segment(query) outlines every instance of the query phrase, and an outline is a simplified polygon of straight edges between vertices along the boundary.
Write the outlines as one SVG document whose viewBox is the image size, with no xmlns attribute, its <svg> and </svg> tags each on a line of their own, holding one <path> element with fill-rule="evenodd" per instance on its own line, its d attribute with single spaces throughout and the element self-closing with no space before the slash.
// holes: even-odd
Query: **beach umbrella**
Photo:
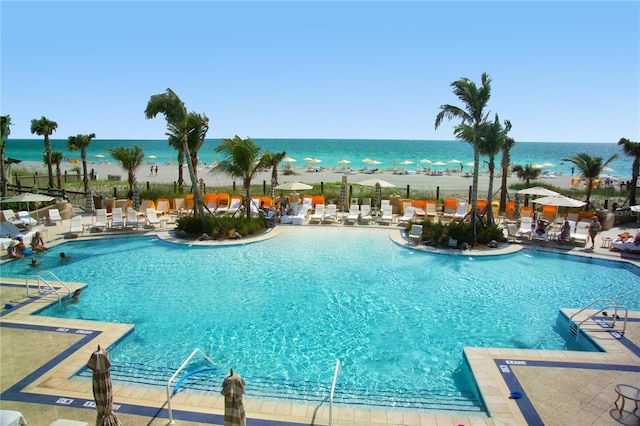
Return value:
<svg viewBox="0 0 640 426">
<path fill-rule="evenodd" d="M 389 188 L 396 187 L 396 185 L 380 179 L 371 179 L 356 183 L 363 186 L 374 186 L 378 185 L 381 187 Z"/>
<path fill-rule="evenodd" d="M 532 201 L 534 203 L 544 205 L 556 206 L 563 207 L 577 207 L 575 208 L 583 207 L 587 203 L 582 201 L 576 200 L 572 198 L 561 195 L 554 196 L 550 196 L 538 198 Z"/>
<path fill-rule="evenodd" d="M 420 163 L 426 164 L 430 164 L 432 163 L 431 160 L 424 158 L 426 159 L 422 159 L 421 158 Z"/>
<path fill-rule="evenodd" d="M 370 164 L 374 165 L 378 165 L 382 164 L 382 162 L 377 160 L 371 160 Z"/>
<path fill-rule="evenodd" d="M 307 157 L 302 160 L 304 161 L 314 161 L 314 158 L 310 157 Z"/>
<path fill-rule="evenodd" d="M 431 164 L 434 166 L 444 166 L 447 164 L 441 161 L 438 161 Z"/>
<path fill-rule="evenodd" d="M 132 205 L 133 209 L 137 211 L 140 205 L 140 201 L 139 188 L 136 184 L 133 188 L 132 193 Z"/>
<path fill-rule="evenodd" d="M 414 162 L 409 160 L 405 160 L 399 163 L 402 165 L 409 165 L 414 164 Z"/>
<path fill-rule="evenodd" d="M 109 426 L 122 425 L 113 412 L 113 401 L 112 384 L 109 370 L 111 365 L 107 351 L 102 349 L 98 345 L 98 350 L 92 354 L 86 367 L 93 371 L 92 379 L 94 399 L 96 403 L 97 415 L 96 426 Z"/>
<path fill-rule="evenodd" d="M 225 398 L 224 426 L 246 426 L 246 417 L 242 397 L 245 391 L 245 381 L 236 373 L 231 370 L 228 376 L 224 379 L 221 393 Z"/>
<path fill-rule="evenodd" d="M 465 166 L 472 167 L 476 166 L 475 165 L 475 163 L 473 162 L 469 162 L 465 163 Z"/>
<path fill-rule="evenodd" d="M 555 167 L 554 163 L 546 162 L 539 165 L 543 168 L 548 168 Z"/>
<path fill-rule="evenodd" d="M 338 162 L 338 164 L 342 164 L 342 165 L 346 164 L 350 164 L 351 162 L 350 160 L 344 159 L 340 159 Z"/>
<path fill-rule="evenodd" d="M 101 154 L 97 154 L 93 156 L 96 158 L 104 158 L 105 156 Z"/>
<path fill-rule="evenodd" d="M 534 164 L 533 163 L 532 168 L 539 169 L 543 168 L 544 166 L 541 164 Z"/>
<path fill-rule="evenodd" d="M 530 187 L 532 188 L 528 188 L 518 191 L 518 194 L 525 195 L 550 196 L 555 196 L 560 195 L 560 194 L 554 191 L 547 189 L 543 187 Z"/>
<path fill-rule="evenodd" d="M 314 187 L 303 183 L 302 183 L 295 181 L 291 182 L 289 182 L 279 185 L 274 188 L 277 190 L 289 190 L 294 191 L 305 190 L 309 190 L 313 188 Z"/>
<path fill-rule="evenodd" d="M 148 158 L 151 159 L 156 159 L 159 158 L 155 155 L 149 155 Z"/>
<path fill-rule="evenodd" d="M 29 203 L 35 203 L 53 201 L 55 198 L 47 195 L 34 193 L 23 193 L 18 195 L 17 195 L 3 199 L 0 202 L 5 203 L 26 203 L 27 207 L 27 211 L 29 211 Z M 36 212 L 37 220 L 38 218 L 38 212 Z"/>
<path fill-rule="evenodd" d="M 615 170 L 607 166 L 606 166 L 602 168 L 602 171 L 607 172 L 615 172 Z"/>
<path fill-rule="evenodd" d="M 280 161 L 287 163 L 292 163 L 298 161 L 295 159 L 290 157 L 286 157 Z"/>
<path fill-rule="evenodd" d="M 367 163 L 368 164 L 372 162 L 372 160 L 368 158 L 366 158 L 362 160 L 363 163 Z"/>
<path fill-rule="evenodd" d="M 460 164 L 462 162 L 456 159 L 451 159 L 453 160 L 449 160 L 448 163 L 456 164 Z"/>
</svg>

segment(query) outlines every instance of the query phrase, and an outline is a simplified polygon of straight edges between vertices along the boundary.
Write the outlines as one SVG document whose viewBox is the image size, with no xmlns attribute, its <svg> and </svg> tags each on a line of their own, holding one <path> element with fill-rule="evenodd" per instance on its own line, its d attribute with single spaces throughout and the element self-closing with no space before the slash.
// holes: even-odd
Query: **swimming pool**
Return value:
<svg viewBox="0 0 640 426">
<path fill-rule="evenodd" d="M 368 230 L 344 228 L 285 227 L 279 236 L 259 243 L 232 247 L 186 247 L 165 242 L 153 237 L 69 242 L 52 249 L 39 259 L 44 269 L 52 271 L 63 280 L 89 283 L 79 304 L 52 307 L 39 314 L 135 324 L 135 333 L 111 351 L 114 379 L 161 386 L 195 347 L 201 348 L 218 363 L 220 371 L 205 379 L 210 383 L 191 383 L 192 388 L 218 392 L 222 377 L 231 367 L 246 379 L 249 395 L 276 396 L 313 401 L 327 396 L 336 359 L 342 360 L 343 373 L 339 381 L 340 401 L 359 404 L 479 411 L 483 411 L 463 361 L 462 348 L 468 346 L 550 349 L 581 349 L 564 340 L 565 330 L 556 325 L 559 307 L 581 307 L 598 298 L 614 298 L 631 309 L 640 309 L 640 296 L 637 287 L 639 268 L 625 264 L 533 251 L 489 258 L 435 255 L 406 249 L 389 240 L 389 230 Z M 3 264 L 2 276 L 22 276 L 35 272 L 24 262 Z M 60 250 L 73 257 L 73 261 L 62 264 L 57 260 Z"/>
</svg>

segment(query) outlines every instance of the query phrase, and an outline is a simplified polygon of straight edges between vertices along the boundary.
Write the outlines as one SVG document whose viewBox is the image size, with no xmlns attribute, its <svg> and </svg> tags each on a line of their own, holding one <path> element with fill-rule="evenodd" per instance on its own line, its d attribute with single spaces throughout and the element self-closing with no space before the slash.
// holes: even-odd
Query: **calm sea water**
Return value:
<svg viewBox="0 0 640 426">
<path fill-rule="evenodd" d="M 415 169 L 419 164 L 428 168 L 429 164 L 419 162 L 425 158 L 433 162 L 441 161 L 447 163 L 451 160 L 458 160 L 464 163 L 473 161 L 473 150 L 468 143 L 457 141 L 400 140 L 336 139 L 255 139 L 256 143 L 264 150 L 272 152 L 286 151 L 287 155 L 295 159 L 294 167 L 303 167 L 309 163 L 304 158 L 312 158 L 321 160 L 318 166 L 334 167 L 338 165 L 338 161 L 344 159 L 351 161 L 350 166 L 354 168 L 364 167 L 363 159 L 367 158 L 381 162 L 378 167 L 389 168 L 406 160 L 413 161 L 413 165 L 406 165 L 407 169 Z M 571 174 L 571 163 L 561 160 L 584 152 L 607 159 L 614 154 L 618 154 L 619 158 L 610 164 L 613 176 L 627 178 L 631 176 L 632 158 L 624 155 L 617 143 L 608 143 L 523 142 L 517 143 L 511 152 L 512 162 L 516 164 L 534 164 L 551 163 L 555 165 L 546 170 Z M 87 152 L 88 158 L 96 162 L 101 160 L 93 156 L 101 154 L 110 159 L 107 149 L 122 146 L 129 147 L 136 143 L 143 148 L 146 155 L 154 155 L 158 158 L 152 161 L 163 163 L 176 160 L 176 151 L 164 140 L 93 140 Z M 5 156 L 26 161 L 42 161 L 43 139 L 8 139 Z M 221 139 L 207 139 L 199 154 L 201 162 L 209 164 L 221 159 L 214 149 L 220 144 Z M 66 140 L 52 140 L 53 149 L 62 151 L 67 158 L 79 158 L 79 152 L 71 152 L 66 149 Z M 456 166 L 449 163 L 448 167 Z"/>
</svg>

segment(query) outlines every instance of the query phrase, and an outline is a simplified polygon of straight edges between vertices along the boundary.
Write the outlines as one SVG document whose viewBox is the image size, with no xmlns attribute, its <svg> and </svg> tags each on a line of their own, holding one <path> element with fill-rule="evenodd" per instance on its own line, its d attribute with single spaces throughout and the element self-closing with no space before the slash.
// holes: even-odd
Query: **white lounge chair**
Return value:
<svg viewBox="0 0 640 426">
<path fill-rule="evenodd" d="M 415 224 L 413 224 L 410 231 L 408 235 L 408 242 L 410 243 L 414 240 L 418 246 L 422 240 L 422 235 L 423 225 Z"/>
<path fill-rule="evenodd" d="M 30 227 L 38 224 L 37 220 L 31 217 L 28 211 L 19 211 L 17 214 L 19 220 L 23 222 L 25 226 Z"/>
<path fill-rule="evenodd" d="M 146 208 L 146 223 L 151 226 L 154 227 L 161 224 L 160 220 L 157 216 L 155 209 L 150 208 Z"/>
<path fill-rule="evenodd" d="M 415 212 L 415 208 L 410 206 L 405 208 L 404 213 L 401 217 L 398 218 L 398 224 L 407 223 L 411 222 L 414 218 Z"/>
<path fill-rule="evenodd" d="M 97 209 L 95 213 L 93 226 L 91 227 L 94 229 L 100 230 L 104 230 L 106 229 L 108 225 L 107 210 L 105 209 Z"/>
<path fill-rule="evenodd" d="M 520 220 L 520 227 L 518 228 L 517 235 L 521 237 L 525 237 L 531 238 L 533 222 L 533 219 L 529 217 L 522 217 Z"/>
<path fill-rule="evenodd" d="M 112 211 L 112 215 L 111 224 L 110 228 L 124 228 L 124 221 L 122 208 L 113 208 Z"/>
<path fill-rule="evenodd" d="M 302 225 L 307 217 L 309 209 L 310 209 L 310 204 L 303 204 L 299 209 L 296 215 L 291 218 L 291 224 L 294 225 Z"/>
<path fill-rule="evenodd" d="M 518 231 L 515 225 L 515 224 L 510 223 L 506 225 L 507 231 L 507 241 L 510 242 L 515 242 L 517 238 L 517 233 Z"/>
<path fill-rule="evenodd" d="M 325 205 L 323 204 L 316 204 L 314 213 L 309 217 L 309 220 L 312 221 L 317 222 L 321 222 L 324 216 L 325 210 Z"/>
<path fill-rule="evenodd" d="M 389 223 L 389 224 L 393 223 L 393 206 L 392 206 L 388 204 L 382 206 L 382 212 L 380 220 L 381 223 Z"/>
<path fill-rule="evenodd" d="M 323 213 L 322 221 L 325 222 L 335 222 L 337 217 L 337 205 L 335 204 L 329 204 L 326 207 L 324 215 Z"/>
<path fill-rule="evenodd" d="M 70 223 L 70 227 L 69 236 L 70 237 L 75 234 L 83 234 L 83 229 L 84 231 L 82 220 L 82 216 L 78 215 L 71 217 Z"/>
<path fill-rule="evenodd" d="M 358 204 L 351 204 L 349 208 L 349 210 L 348 214 L 344 219 L 346 224 L 347 223 L 355 223 L 359 221 L 360 215 L 360 209 Z"/>
<path fill-rule="evenodd" d="M 52 223 L 59 222 L 62 226 L 62 219 L 60 215 L 59 209 L 49 209 L 48 212 L 48 220 L 50 224 Z"/>
<path fill-rule="evenodd" d="M 426 215 L 427 219 L 431 219 L 435 222 L 437 220 L 438 216 L 437 208 L 436 204 L 432 203 L 427 203 L 426 206 Z"/>
<path fill-rule="evenodd" d="M 126 211 L 126 220 L 125 227 L 130 228 L 138 229 L 139 225 L 138 220 L 138 212 L 132 208 L 128 208 Z"/>
<path fill-rule="evenodd" d="M 467 203 L 465 202 L 459 202 L 458 205 L 456 212 L 453 215 L 453 220 L 460 221 L 464 220 L 467 215 Z"/>
<path fill-rule="evenodd" d="M 8 210 L 2 210 L 2 213 L 5 221 L 12 223 L 12 224 L 20 227 L 24 227 L 24 222 L 21 220 L 16 216 L 14 211 L 10 209 L 6 209 Z"/>
<path fill-rule="evenodd" d="M 360 210 L 360 223 L 367 224 L 373 220 L 373 218 L 371 214 L 371 208 L 370 204 L 362 204 Z"/>
<path fill-rule="evenodd" d="M 570 239 L 571 239 L 575 242 L 581 243 L 585 247 L 589 236 L 589 222 L 583 222 L 581 221 L 576 224 L 575 229 L 570 235 Z"/>
</svg>

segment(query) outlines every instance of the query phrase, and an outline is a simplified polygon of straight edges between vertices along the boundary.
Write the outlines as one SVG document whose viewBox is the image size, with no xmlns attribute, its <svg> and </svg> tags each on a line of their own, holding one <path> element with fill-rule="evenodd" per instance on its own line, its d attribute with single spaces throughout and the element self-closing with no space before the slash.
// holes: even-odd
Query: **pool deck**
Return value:
<svg viewBox="0 0 640 426">
<path fill-rule="evenodd" d="M 622 338 L 604 328 L 606 317 L 588 323 L 589 330 L 579 337 L 592 339 L 604 352 L 584 352 L 481 348 L 465 348 L 464 352 L 490 416 L 461 416 L 396 409 L 384 410 L 357 409 L 349 406 L 333 406 L 333 425 L 511 425 L 540 424 L 607 425 L 616 424 L 610 413 L 617 396 L 613 387 L 620 382 L 640 387 L 640 312 L 630 312 L 626 332 Z M 16 305 L 0 312 L 1 377 L 0 409 L 21 411 L 30 425 L 47 425 L 59 418 L 79 420 L 93 424 L 95 417 L 91 382 L 69 378 L 84 365 L 98 345 L 109 347 L 132 330 L 132 325 L 39 317 L 30 314 L 51 302 L 27 296 L 23 280 L 1 278 L 0 303 Z M 118 418 L 126 425 L 167 425 L 165 389 L 126 386 L 114 384 L 114 401 Z M 249 425 L 328 424 L 329 404 L 308 405 L 256 400 L 246 395 L 245 404 Z M 221 396 L 180 393 L 171 399 L 177 425 L 223 424 L 224 405 Z M 526 247 L 627 262 L 640 266 L 640 256 L 611 251 L 598 245 L 592 250 L 570 246 L 526 241 L 505 245 L 498 249 L 453 251 L 457 254 L 477 256 L 512 253 Z M 66 242 L 64 235 L 69 228 L 68 220 L 61 225 L 46 227 L 45 239 L 50 246 Z M 396 244 L 409 245 L 399 227 L 383 226 Z M 167 240 L 174 239 L 165 227 L 154 230 L 139 231 L 132 234 L 150 233 Z M 599 237 L 613 237 L 624 230 L 637 229 L 638 223 L 602 232 Z M 283 226 L 279 226 L 260 238 L 235 241 L 245 244 L 276 236 Z M 106 235 L 126 236 L 132 233 L 102 232 L 80 238 L 102 238 Z M 562 315 L 571 316 L 577 309 L 561 309 Z M 72 289 L 84 287 L 84 283 L 68 283 Z M 520 399 L 510 399 L 511 392 L 522 393 Z M 189 244 L 219 244 L 209 240 Z M 425 246 L 417 247 L 412 249 L 435 251 Z M 86 215 L 84 221 L 89 224 L 92 216 Z M 372 224 L 357 227 L 373 228 Z M 324 224 L 317 227 L 337 226 Z"/>
</svg>

